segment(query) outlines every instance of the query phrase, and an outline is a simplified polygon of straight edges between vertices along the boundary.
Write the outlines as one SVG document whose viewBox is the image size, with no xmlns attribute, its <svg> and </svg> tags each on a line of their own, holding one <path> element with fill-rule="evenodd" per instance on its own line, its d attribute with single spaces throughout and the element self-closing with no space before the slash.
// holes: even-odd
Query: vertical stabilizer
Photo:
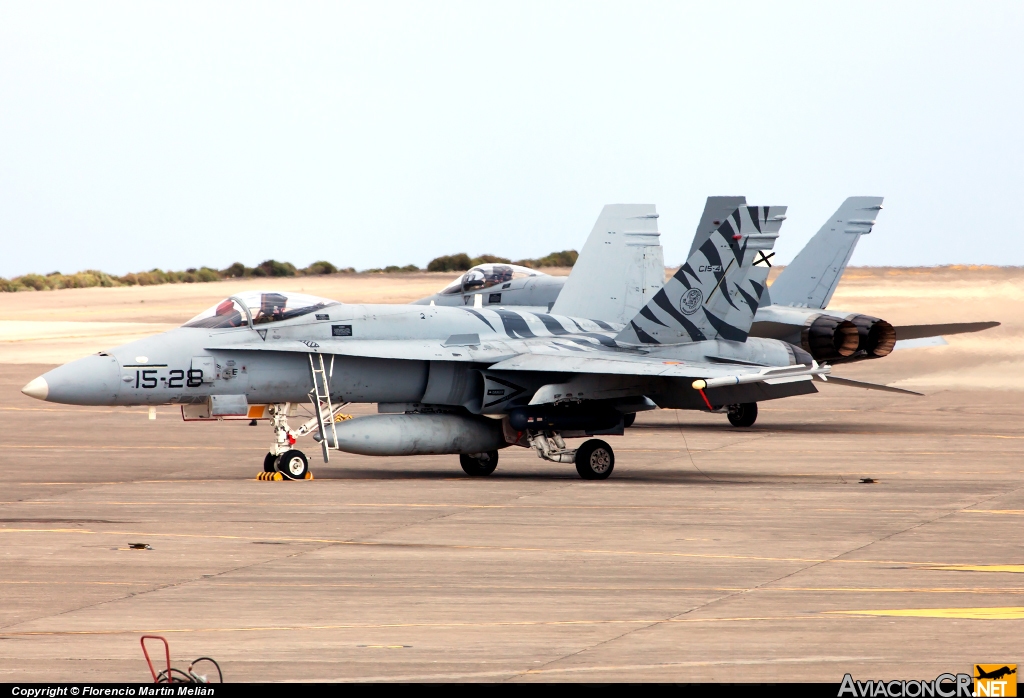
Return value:
<svg viewBox="0 0 1024 698">
<path fill-rule="evenodd" d="M 658 214 L 653 204 L 613 204 L 604 207 L 552 309 L 551 313 L 624 324 L 641 309 L 661 287 L 664 279 L 664 257 L 657 225 Z"/>
<path fill-rule="evenodd" d="M 882 207 L 883 197 L 849 197 L 811 239 L 794 259 L 781 273 L 770 287 L 771 303 L 778 305 L 814 308 L 826 308 L 853 252 L 860 236 L 871 232 L 878 212 Z"/>
<path fill-rule="evenodd" d="M 769 267 L 764 254 L 773 247 L 787 207 L 740 206 L 727 215 L 700 247 L 617 337 L 619 341 L 636 344 L 673 344 L 716 339 L 745 341 L 765 287 Z"/>
<path fill-rule="evenodd" d="M 720 224 L 737 208 L 746 204 L 746 196 L 711 196 L 706 199 L 706 204 L 697 228 L 687 259 L 689 259 L 711 235 Z"/>
</svg>

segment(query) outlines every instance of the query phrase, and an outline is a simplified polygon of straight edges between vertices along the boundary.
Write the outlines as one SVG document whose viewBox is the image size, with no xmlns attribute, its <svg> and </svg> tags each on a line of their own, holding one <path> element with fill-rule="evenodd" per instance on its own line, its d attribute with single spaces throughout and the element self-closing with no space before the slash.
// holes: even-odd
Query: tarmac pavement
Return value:
<svg viewBox="0 0 1024 698">
<path fill-rule="evenodd" d="M 827 386 L 817 395 L 764 403 L 756 426 L 737 430 L 721 415 L 667 411 L 641 414 L 625 437 L 609 437 L 617 456 L 613 477 L 604 482 L 582 482 L 571 465 L 546 463 L 524 448 L 505 449 L 493 477 L 467 478 L 454 457 L 378 458 L 337 454 L 324 466 L 312 441 L 305 445 L 315 479 L 303 482 L 256 482 L 271 436 L 267 422 L 184 423 L 173 407 L 158 408 L 158 420 L 148 421 L 145 408 L 80 408 L 37 402 L 17 392 L 48 365 L 0 365 L 0 404 L 6 465 L 0 499 L 0 681 L 145 681 L 149 677 L 138 642 L 143 632 L 166 635 L 177 667 L 203 654 L 219 660 L 228 680 L 591 681 L 839 681 L 847 671 L 857 679 L 930 679 L 942 672 L 970 672 L 973 662 L 1018 663 L 1024 626 L 1024 433 L 1021 392 L 934 390 L 921 398 Z"/>
</svg>

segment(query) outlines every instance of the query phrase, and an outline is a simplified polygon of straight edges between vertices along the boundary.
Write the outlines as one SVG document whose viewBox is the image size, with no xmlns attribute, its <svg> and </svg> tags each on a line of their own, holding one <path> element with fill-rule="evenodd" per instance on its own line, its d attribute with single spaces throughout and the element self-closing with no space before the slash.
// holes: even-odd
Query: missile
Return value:
<svg viewBox="0 0 1024 698">
<path fill-rule="evenodd" d="M 770 384 L 802 379 L 830 373 L 831 369 L 828 365 L 819 367 L 816 363 L 809 367 L 802 365 L 778 369 L 770 369 L 755 373 L 732 376 L 727 376 L 705 379 L 693 380 L 692 387 L 697 390 L 760 382 L 766 382 Z"/>
</svg>

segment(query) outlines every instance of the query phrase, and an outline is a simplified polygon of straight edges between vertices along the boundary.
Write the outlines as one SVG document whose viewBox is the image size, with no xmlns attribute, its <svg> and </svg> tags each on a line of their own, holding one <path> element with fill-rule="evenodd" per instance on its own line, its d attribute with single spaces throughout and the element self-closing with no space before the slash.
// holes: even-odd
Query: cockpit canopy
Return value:
<svg viewBox="0 0 1024 698">
<path fill-rule="evenodd" d="M 224 300 L 196 316 L 182 326 L 187 327 L 210 328 L 226 328 L 246 326 L 250 323 L 257 325 L 284 320 L 304 315 L 338 303 L 332 300 L 299 293 L 267 291 L 247 291 Z"/>
<path fill-rule="evenodd" d="M 510 264 L 489 263 L 474 266 L 439 292 L 443 295 L 450 295 L 473 292 L 517 279 L 544 275 L 543 273 L 529 268 Z"/>
</svg>

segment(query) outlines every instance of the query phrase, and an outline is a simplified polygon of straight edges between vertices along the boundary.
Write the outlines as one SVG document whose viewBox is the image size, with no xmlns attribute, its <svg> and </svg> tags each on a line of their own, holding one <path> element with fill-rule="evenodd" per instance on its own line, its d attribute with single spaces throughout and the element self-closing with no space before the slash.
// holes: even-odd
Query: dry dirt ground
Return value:
<svg viewBox="0 0 1024 698">
<path fill-rule="evenodd" d="M 1024 271 L 1003 269 L 887 270 L 850 269 L 831 305 L 881 316 L 896 324 L 999 319 L 1001 328 L 951 339 L 949 346 L 898 351 L 888 358 L 837 370 L 842 375 L 914 387 L 922 398 L 827 386 L 817 395 L 766 403 L 754 428 L 734 430 L 721 415 L 667 411 L 644 413 L 626 436 L 615 438 L 616 472 L 607 482 L 581 482 L 571 466 L 542 462 L 525 449 L 506 449 L 493 477 L 465 478 L 454 457 L 382 458 L 337 455 L 307 483 L 254 481 L 270 439 L 269 428 L 242 423 L 186 424 L 168 407 L 152 422 L 141 409 L 79 408 L 37 402 L 20 394 L 19 387 L 51 365 L 180 322 L 248 283 L 0 294 L 0 413 L 8 419 L 2 440 L 7 464 L 0 502 L 0 681 L 144 680 L 148 675 L 137 640 L 144 631 L 167 635 L 176 666 L 200 655 L 214 656 L 234 680 L 696 680 L 763 681 L 918 678 L 970 669 L 972 662 L 1018 662 L 1024 619 L 1024 398 L 1020 347 Z M 351 301 L 406 301 L 438 289 L 449 276 L 406 275 L 295 280 L 273 285 Z"/>
</svg>

